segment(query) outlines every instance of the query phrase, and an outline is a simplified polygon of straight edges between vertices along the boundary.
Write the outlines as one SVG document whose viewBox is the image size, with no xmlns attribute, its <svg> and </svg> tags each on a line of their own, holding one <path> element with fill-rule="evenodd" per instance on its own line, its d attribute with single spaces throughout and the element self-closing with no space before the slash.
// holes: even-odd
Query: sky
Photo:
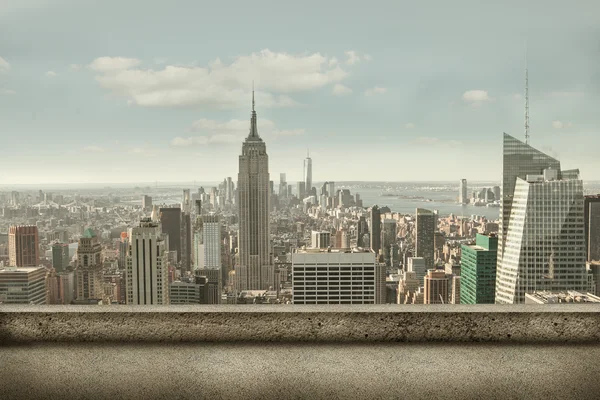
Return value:
<svg viewBox="0 0 600 400">
<path fill-rule="evenodd" d="M 600 91 L 600 2 L 585 1 L 369 1 L 285 1 L 21 0 L 0 0 L 0 184 L 220 181 L 228 175 L 236 179 L 241 145 L 249 130 L 252 86 L 254 81 L 259 134 L 266 141 L 273 181 L 284 171 L 290 183 L 302 178 L 303 159 L 310 150 L 314 181 L 455 181 L 459 179 L 500 181 L 503 131 L 523 139 L 525 65 L 529 70 L 531 145 L 560 159 L 564 168 L 580 168 L 584 180 L 600 180 L 598 146 Z"/>
</svg>

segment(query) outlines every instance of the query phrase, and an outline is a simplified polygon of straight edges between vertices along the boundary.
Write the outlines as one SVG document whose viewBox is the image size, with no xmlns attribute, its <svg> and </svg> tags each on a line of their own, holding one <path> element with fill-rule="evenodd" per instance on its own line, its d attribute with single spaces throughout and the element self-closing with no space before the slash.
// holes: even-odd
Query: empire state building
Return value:
<svg viewBox="0 0 600 400">
<path fill-rule="evenodd" d="M 239 230 L 239 264 L 236 268 L 235 275 L 236 289 L 240 291 L 245 290 L 265 290 L 274 286 L 275 275 L 271 255 L 269 220 L 270 180 L 268 166 L 268 157 L 265 143 L 259 136 L 257 126 L 257 117 L 254 107 L 254 93 L 253 91 L 251 121 L 249 134 L 242 146 L 242 153 L 239 157 L 238 192 Z"/>
</svg>

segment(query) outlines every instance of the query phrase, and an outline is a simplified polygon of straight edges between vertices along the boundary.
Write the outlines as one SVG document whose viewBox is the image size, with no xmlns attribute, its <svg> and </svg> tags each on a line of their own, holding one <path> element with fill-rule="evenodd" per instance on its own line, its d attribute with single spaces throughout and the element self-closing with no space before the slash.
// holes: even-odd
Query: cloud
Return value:
<svg viewBox="0 0 600 400">
<path fill-rule="evenodd" d="M 48 71 L 44 74 L 48 77 L 53 78 L 59 75 L 56 72 L 52 71 Z"/>
<path fill-rule="evenodd" d="M 413 129 L 415 128 L 415 124 L 413 123 L 408 123 L 406 124 L 405 125 L 405 129 Z"/>
<path fill-rule="evenodd" d="M 0 95 L 15 95 L 16 93 L 17 92 L 11 89 L 1 89 L 0 91 Z"/>
<path fill-rule="evenodd" d="M 472 103 L 480 103 L 485 101 L 489 101 L 491 99 L 489 96 L 487 91 L 483 90 L 471 90 L 464 92 L 464 93 L 462 97 L 465 102 Z"/>
<path fill-rule="evenodd" d="M 253 79 L 257 87 L 256 102 L 258 107 L 289 107 L 299 105 L 289 94 L 315 90 L 341 82 L 349 76 L 349 72 L 343 69 L 333 57 L 324 56 L 318 53 L 297 55 L 271 51 L 266 49 L 259 52 L 235 57 L 230 63 L 226 63 L 217 58 L 204 66 L 188 66 L 166 65 L 157 69 L 150 68 L 138 68 L 141 62 L 137 59 L 104 57 L 94 60 L 88 67 L 98 73 L 95 78 L 101 86 L 114 94 L 126 97 L 135 105 L 146 107 L 197 108 L 204 107 L 224 109 L 249 107 L 250 93 Z"/>
<path fill-rule="evenodd" d="M 361 59 L 357 52 L 352 50 L 353 51 L 346 51 L 345 54 L 347 58 L 346 63 L 350 65 L 352 65 L 360 61 Z"/>
<path fill-rule="evenodd" d="M 556 120 L 552 122 L 552 127 L 555 129 L 559 130 L 560 129 L 573 127 L 571 122 L 563 123 L 562 121 Z"/>
<path fill-rule="evenodd" d="M 5 72 L 9 70 L 10 69 L 10 65 L 4 58 L 0 57 L 0 72 Z"/>
<path fill-rule="evenodd" d="M 364 60 L 368 62 L 373 60 L 373 57 L 371 55 L 367 54 L 364 55 Z"/>
<path fill-rule="evenodd" d="M 168 60 L 167 58 L 163 57 L 155 57 L 153 60 L 155 64 L 165 64 Z"/>
<path fill-rule="evenodd" d="M 94 71 L 101 72 L 114 73 L 136 67 L 141 64 L 140 60 L 134 58 L 116 57 L 98 57 L 91 63 L 87 67 Z"/>
<path fill-rule="evenodd" d="M 84 152 L 97 153 L 101 153 L 105 151 L 104 148 L 98 146 L 92 145 L 82 148 Z"/>
<path fill-rule="evenodd" d="M 156 155 L 156 153 L 152 150 L 140 147 L 137 147 L 133 148 L 128 151 L 130 154 L 134 154 L 143 155 L 148 157 L 152 157 Z"/>
<path fill-rule="evenodd" d="M 335 84 L 332 90 L 332 93 L 337 96 L 343 96 L 351 94 L 354 91 L 348 87 L 341 84 Z"/>
<path fill-rule="evenodd" d="M 171 145 L 175 147 L 182 147 L 215 144 L 240 144 L 248 134 L 250 122 L 234 119 L 225 122 L 206 119 L 201 119 L 193 122 L 191 126 L 186 131 L 190 133 L 195 133 L 198 135 L 185 137 L 178 136 L 171 140 Z M 277 128 L 274 122 L 267 119 L 258 119 L 258 126 L 259 135 L 264 138 L 276 139 L 279 137 L 287 137 L 303 135 L 305 133 L 304 129 L 287 129 L 282 130 Z"/>
<path fill-rule="evenodd" d="M 435 137 L 418 137 L 412 140 L 413 144 L 421 146 L 438 147 L 456 147 L 462 145 L 462 142 L 455 140 L 445 140 Z"/>
<path fill-rule="evenodd" d="M 70 70 L 75 72 L 79 71 L 82 67 L 80 64 L 70 64 L 69 67 Z"/>
<path fill-rule="evenodd" d="M 387 92 L 387 88 L 379 87 L 375 86 L 377 87 L 370 88 L 364 91 L 366 96 L 371 96 L 380 94 L 384 94 Z"/>
<path fill-rule="evenodd" d="M 517 93 L 518 94 L 514 94 L 513 97 L 514 100 L 520 100 L 524 97 L 521 94 Z"/>
</svg>

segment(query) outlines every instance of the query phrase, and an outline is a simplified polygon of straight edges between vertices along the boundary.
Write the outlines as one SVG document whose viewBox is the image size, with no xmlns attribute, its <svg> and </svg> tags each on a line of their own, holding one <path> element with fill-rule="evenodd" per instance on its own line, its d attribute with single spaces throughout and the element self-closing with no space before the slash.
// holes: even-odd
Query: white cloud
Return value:
<svg viewBox="0 0 600 400">
<path fill-rule="evenodd" d="M 250 122 L 234 119 L 225 122 L 206 119 L 201 119 L 193 122 L 186 132 L 198 134 L 195 136 L 182 137 L 180 136 L 176 137 L 171 141 L 171 145 L 177 147 L 184 147 L 197 145 L 220 144 L 238 144 L 242 142 L 249 133 Z M 286 137 L 302 135 L 305 133 L 304 129 L 297 129 L 281 130 L 277 128 L 274 122 L 267 119 L 258 119 L 258 126 L 259 135 L 264 138 L 275 139 L 279 137 Z"/>
<path fill-rule="evenodd" d="M 97 153 L 101 153 L 105 151 L 104 148 L 98 146 L 92 145 L 91 145 L 83 148 L 83 151 L 86 152 Z"/>
<path fill-rule="evenodd" d="M 1 90 L 0 91 L 0 95 L 15 95 L 16 93 L 17 92 L 11 89 L 3 89 Z"/>
<path fill-rule="evenodd" d="M 134 58 L 116 57 L 98 57 L 91 63 L 88 66 L 91 70 L 99 72 L 118 72 L 123 70 L 127 70 L 135 67 L 141 64 L 140 60 Z"/>
<path fill-rule="evenodd" d="M 352 89 L 344 85 L 337 83 L 339 84 L 335 84 L 332 90 L 332 93 L 337 96 L 343 96 L 351 94 L 353 92 Z"/>
<path fill-rule="evenodd" d="M 413 123 L 409 123 L 405 124 L 405 129 L 414 129 L 416 125 Z"/>
<path fill-rule="evenodd" d="M 10 65 L 4 58 L 0 57 L 0 72 L 5 72 L 9 70 L 10 69 Z"/>
<path fill-rule="evenodd" d="M 79 64 L 70 64 L 69 67 L 70 70 L 75 72 L 80 70 L 82 66 Z"/>
<path fill-rule="evenodd" d="M 465 102 L 472 103 L 480 103 L 482 102 L 492 100 L 489 96 L 487 91 L 483 90 L 471 90 L 464 92 L 464 93 L 462 97 Z"/>
<path fill-rule="evenodd" d="M 352 50 L 350 51 L 346 51 L 345 53 L 347 58 L 346 63 L 350 65 L 352 65 L 360 61 L 362 59 L 361 58 L 356 51 Z"/>
<path fill-rule="evenodd" d="M 384 94 L 387 92 L 387 88 L 379 87 L 375 86 L 377 87 L 370 88 L 365 91 L 365 95 L 367 96 L 371 96 L 379 94 Z"/>
<path fill-rule="evenodd" d="M 48 77 L 53 78 L 59 75 L 56 72 L 52 71 L 48 71 L 44 74 Z"/>
<path fill-rule="evenodd" d="M 167 58 L 163 57 L 157 57 L 153 59 L 153 60 L 155 64 L 165 64 L 168 60 Z"/>
<path fill-rule="evenodd" d="M 109 90 L 115 94 L 127 97 L 135 105 L 147 107 L 209 107 L 218 109 L 248 107 L 253 79 L 257 88 L 256 99 L 257 107 L 291 107 L 299 104 L 289 94 L 314 90 L 340 82 L 348 77 L 349 73 L 340 66 L 335 58 L 324 56 L 318 53 L 297 55 L 274 52 L 267 49 L 256 53 L 235 57 L 230 63 L 226 63 L 217 58 L 204 66 L 185 66 L 167 65 L 159 69 L 145 68 L 137 68 L 141 61 L 134 59 L 103 57 L 96 59 L 90 64 L 90 68 L 98 72 L 96 79 L 102 87 Z"/>
<path fill-rule="evenodd" d="M 153 151 L 152 150 L 140 147 L 136 147 L 129 150 L 129 153 L 133 154 L 144 155 L 142 156 L 152 157 L 156 155 L 157 154 Z"/>
<path fill-rule="evenodd" d="M 558 129 L 569 128 L 573 126 L 571 122 L 563 123 L 562 121 L 556 120 L 552 122 L 552 126 L 554 129 Z"/>
</svg>

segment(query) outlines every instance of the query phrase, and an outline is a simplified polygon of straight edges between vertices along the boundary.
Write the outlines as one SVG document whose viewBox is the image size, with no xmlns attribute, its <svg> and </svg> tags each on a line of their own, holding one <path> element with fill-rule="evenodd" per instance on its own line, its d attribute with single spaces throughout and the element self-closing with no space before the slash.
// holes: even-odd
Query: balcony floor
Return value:
<svg viewBox="0 0 600 400">
<path fill-rule="evenodd" d="M 257 344 L 230 343 L 134 344 L 95 343 L 35 343 L 0 347 L 1 372 L 0 399 L 31 398 L 145 399 L 164 398 L 242 398 L 246 399 L 329 398 L 357 399 L 378 398 L 446 398 L 478 399 L 509 398 L 546 399 L 562 397 L 572 399 L 597 398 L 600 391 L 600 344 L 539 344 L 444 343 L 297 344 L 283 343 Z"/>
</svg>

